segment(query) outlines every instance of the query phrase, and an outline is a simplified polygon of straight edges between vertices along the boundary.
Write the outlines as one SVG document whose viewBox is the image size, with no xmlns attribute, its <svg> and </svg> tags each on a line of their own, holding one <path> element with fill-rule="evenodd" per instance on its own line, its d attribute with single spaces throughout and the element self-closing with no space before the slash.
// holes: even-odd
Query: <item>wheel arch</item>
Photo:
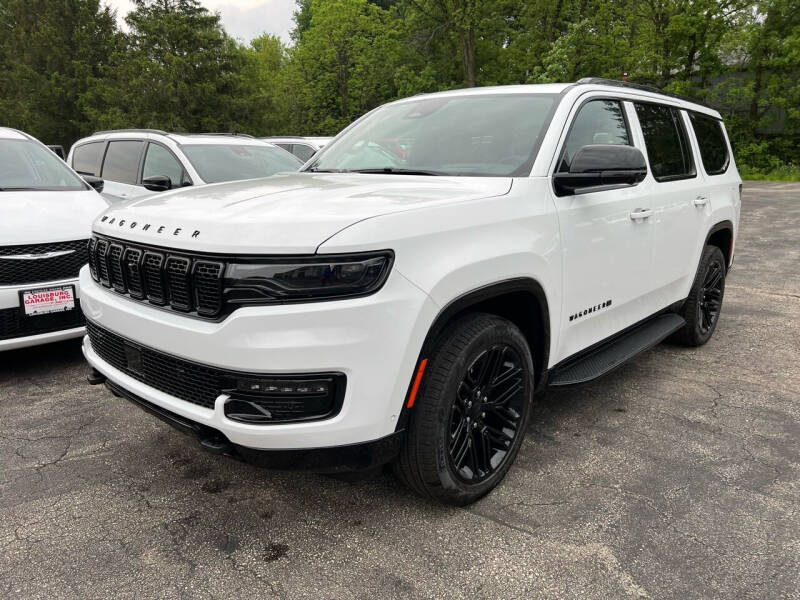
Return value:
<svg viewBox="0 0 800 600">
<path fill-rule="evenodd" d="M 447 326 L 459 317 L 472 312 L 484 312 L 506 318 L 519 327 L 529 344 L 533 353 L 536 389 L 545 383 L 551 343 L 550 314 L 546 293 L 540 283 L 532 278 L 522 277 L 500 281 L 466 292 L 445 305 L 439 312 L 428 331 L 416 362 L 413 376 L 409 384 L 396 429 L 404 429 L 407 425 L 409 415 L 408 400 L 421 364 L 428 356 L 435 342 Z"/>
<path fill-rule="evenodd" d="M 725 258 L 726 271 L 730 268 L 732 260 L 733 245 L 734 237 L 734 228 L 733 223 L 729 220 L 723 220 L 711 227 L 706 237 L 705 245 L 710 245 L 718 247 Z"/>
</svg>

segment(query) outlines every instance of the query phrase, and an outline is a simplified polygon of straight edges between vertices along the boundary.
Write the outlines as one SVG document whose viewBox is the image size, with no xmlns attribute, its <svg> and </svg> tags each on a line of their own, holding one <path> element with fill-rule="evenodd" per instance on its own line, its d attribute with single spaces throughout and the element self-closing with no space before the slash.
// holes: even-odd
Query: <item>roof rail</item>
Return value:
<svg viewBox="0 0 800 600">
<path fill-rule="evenodd" d="M 165 135 L 169 135 L 169 133 L 165 131 L 157 129 L 141 128 L 128 128 L 124 129 L 118 129 L 102 130 L 94 132 L 92 135 L 97 135 L 113 133 L 149 133 Z"/>
<path fill-rule="evenodd" d="M 655 93 L 693 103 L 702 105 L 702 103 L 682 95 L 662 90 L 654 86 L 605 78 L 595 77 L 586 77 L 577 81 L 576 84 L 585 84 L 604 85 L 628 88 Z"/>
<path fill-rule="evenodd" d="M 236 136 L 241 137 L 254 138 L 254 136 L 249 134 L 237 132 L 202 132 L 204 133 L 188 134 L 183 134 L 181 135 L 210 136 Z"/>
<path fill-rule="evenodd" d="M 273 136 L 267 136 L 259 138 L 261 139 L 298 139 L 302 140 L 309 136 L 289 135 L 275 135 Z"/>
</svg>

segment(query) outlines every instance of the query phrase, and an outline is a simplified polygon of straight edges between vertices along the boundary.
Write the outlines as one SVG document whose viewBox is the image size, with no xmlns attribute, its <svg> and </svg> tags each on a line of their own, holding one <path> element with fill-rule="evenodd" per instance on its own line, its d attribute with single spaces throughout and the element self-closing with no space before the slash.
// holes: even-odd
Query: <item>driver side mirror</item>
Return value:
<svg viewBox="0 0 800 600">
<path fill-rule="evenodd" d="M 104 179 L 94 176 L 86 175 L 82 175 L 83 180 L 92 188 L 99 193 L 103 192 L 104 186 Z"/>
<path fill-rule="evenodd" d="M 163 192 L 172 189 L 172 184 L 171 179 L 167 176 L 153 176 L 143 179 L 142 184 L 148 190 L 156 192 Z"/>
<path fill-rule="evenodd" d="M 575 154 L 570 165 L 569 172 L 554 173 L 554 182 L 557 193 L 562 196 L 603 190 L 612 187 L 636 185 L 646 177 L 647 169 L 644 157 L 641 151 L 633 146 L 623 145 L 601 144 L 583 146 Z"/>
</svg>

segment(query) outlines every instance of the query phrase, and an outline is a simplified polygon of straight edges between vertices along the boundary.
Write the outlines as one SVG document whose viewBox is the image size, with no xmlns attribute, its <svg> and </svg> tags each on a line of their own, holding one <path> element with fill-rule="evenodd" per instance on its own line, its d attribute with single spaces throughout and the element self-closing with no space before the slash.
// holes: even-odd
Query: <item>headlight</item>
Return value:
<svg viewBox="0 0 800 600">
<path fill-rule="evenodd" d="M 392 251 L 382 251 L 344 255 L 318 255 L 310 257 L 263 259 L 257 259 L 252 262 L 228 263 L 225 274 L 225 289 L 226 301 L 239 305 L 305 301 L 362 296 L 376 292 L 387 279 L 393 259 Z"/>
</svg>

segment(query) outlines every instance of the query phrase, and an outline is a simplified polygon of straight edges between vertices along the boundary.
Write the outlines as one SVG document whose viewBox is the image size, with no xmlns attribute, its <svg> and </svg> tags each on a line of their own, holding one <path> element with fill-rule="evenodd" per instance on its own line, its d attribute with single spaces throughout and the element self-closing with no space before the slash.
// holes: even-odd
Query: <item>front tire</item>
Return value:
<svg viewBox="0 0 800 600">
<path fill-rule="evenodd" d="M 422 495 L 447 504 L 466 505 L 484 496 L 502 480 L 517 455 L 526 431 L 534 389 L 534 368 L 530 349 L 521 331 L 510 321 L 488 314 L 476 313 L 460 319 L 447 328 L 434 346 L 412 412 L 406 441 L 394 466 L 395 472 L 406 485 Z"/>
<path fill-rule="evenodd" d="M 674 335 L 673 340 L 683 345 L 696 347 L 705 344 L 712 337 L 719 319 L 724 294 L 726 270 L 724 255 L 718 247 L 709 245 L 705 247 L 696 276 L 689 294 L 679 314 L 686 320 L 686 325 Z"/>
</svg>

